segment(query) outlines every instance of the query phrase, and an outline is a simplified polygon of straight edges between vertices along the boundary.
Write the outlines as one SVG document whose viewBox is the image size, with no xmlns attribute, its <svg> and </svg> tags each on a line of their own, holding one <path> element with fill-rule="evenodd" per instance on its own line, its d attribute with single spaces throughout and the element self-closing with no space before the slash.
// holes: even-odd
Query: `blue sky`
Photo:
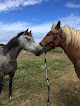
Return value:
<svg viewBox="0 0 80 106">
<path fill-rule="evenodd" d="M 58 22 L 56 21 L 61 20 L 61 26 L 68 25 L 76 29 L 80 29 L 80 0 L 0 0 L 0 43 L 4 43 L 4 44 L 8 42 L 11 38 L 17 35 L 17 33 L 26 30 L 28 27 L 30 31 L 31 30 L 32 30 L 33 36 L 37 44 L 38 43 L 39 43 L 46 34 L 49 30 L 50 31 L 52 24 Z"/>
</svg>

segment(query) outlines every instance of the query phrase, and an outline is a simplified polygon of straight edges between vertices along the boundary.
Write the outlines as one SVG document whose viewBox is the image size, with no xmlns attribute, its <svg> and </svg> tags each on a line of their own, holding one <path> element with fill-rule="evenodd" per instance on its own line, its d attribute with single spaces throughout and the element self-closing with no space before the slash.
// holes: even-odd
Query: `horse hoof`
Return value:
<svg viewBox="0 0 80 106">
<path fill-rule="evenodd" d="M 14 99 L 11 95 L 10 98 L 11 101 L 14 100 Z"/>
</svg>

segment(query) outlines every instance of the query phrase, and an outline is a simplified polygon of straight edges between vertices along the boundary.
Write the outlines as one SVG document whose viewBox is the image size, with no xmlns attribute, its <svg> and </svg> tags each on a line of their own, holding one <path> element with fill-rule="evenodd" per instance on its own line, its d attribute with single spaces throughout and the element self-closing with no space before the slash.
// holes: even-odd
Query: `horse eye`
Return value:
<svg viewBox="0 0 80 106">
<path fill-rule="evenodd" d="M 50 36 L 48 33 L 47 36 Z"/>
<path fill-rule="evenodd" d="M 24 38 L 29 41 L 31 40 L 31 39 L 27 37 Z"/>
<path fill-rule="evenodd" d="M 29 41 L 32 39 L 28 38 L 26 39 Z"/>
</svg>

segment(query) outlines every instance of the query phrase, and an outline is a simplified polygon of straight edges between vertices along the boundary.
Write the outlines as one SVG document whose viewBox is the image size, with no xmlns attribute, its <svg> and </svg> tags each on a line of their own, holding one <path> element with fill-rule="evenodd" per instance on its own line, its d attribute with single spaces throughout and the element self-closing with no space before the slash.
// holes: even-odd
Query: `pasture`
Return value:
<svg viewBox="0 0 80 106">
<path fill-rule="evenodd" d="M 13 93 L 13 97 L 15 97 L 16 98 L 12 101 L 9 100 L 8 93 L 8 76 L 5 77 L 3 83 L 4 83 L 3 90 L 0 96 L 0 106 L 46 106 L 47 104 L 47 87 L 45 71 L 44 58 L 44 54 L 40 55 L 42 56 L 37 57 L 31 53 L 27 52 L 21 52 L 19 56 L 18 57 L 18 65 L 14 78 L 13 83 L 13 87 L 12 89 Z M 47 54 L 47 62 L 48 74 L 50 86 L 50 106 L 80 106 L 80 84 L 79 79 L 78 79 L 74 70 L 74 67 L 70 61 L 67 56 L 62 54 L 60 49 L 59 48 L 49 52 Z"/>
</svg>

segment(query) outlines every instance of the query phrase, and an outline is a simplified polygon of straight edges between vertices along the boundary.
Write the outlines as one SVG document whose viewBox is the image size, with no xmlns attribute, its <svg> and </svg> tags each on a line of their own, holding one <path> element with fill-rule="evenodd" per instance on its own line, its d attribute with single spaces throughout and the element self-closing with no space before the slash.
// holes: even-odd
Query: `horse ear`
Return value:
<svg viewBox="0 0 80 106">
<path fill-rule="evenodd" d="M 26 31 L 28 32 L 28 28 Z"/>
<path fill-rule="evenodd" d="M 28 28 L 24 33 L 24 35 L 28 35 Z"/>
<path fill-rule="evenodd" d="M 31 30 L 28 34 L 28 36 L 29 36 L 33 37 L 32 36 Z"/>
<path fill-rule="evenodd" d="M 56 29 L 58 29 L 59 31 L 60 27 L 61 22 L 59 20 L 55 28 Z"/>
<path fill-rule="evenodd" d="M 28 33 L 31 34 L 31 31 Z"/>
</svg>

